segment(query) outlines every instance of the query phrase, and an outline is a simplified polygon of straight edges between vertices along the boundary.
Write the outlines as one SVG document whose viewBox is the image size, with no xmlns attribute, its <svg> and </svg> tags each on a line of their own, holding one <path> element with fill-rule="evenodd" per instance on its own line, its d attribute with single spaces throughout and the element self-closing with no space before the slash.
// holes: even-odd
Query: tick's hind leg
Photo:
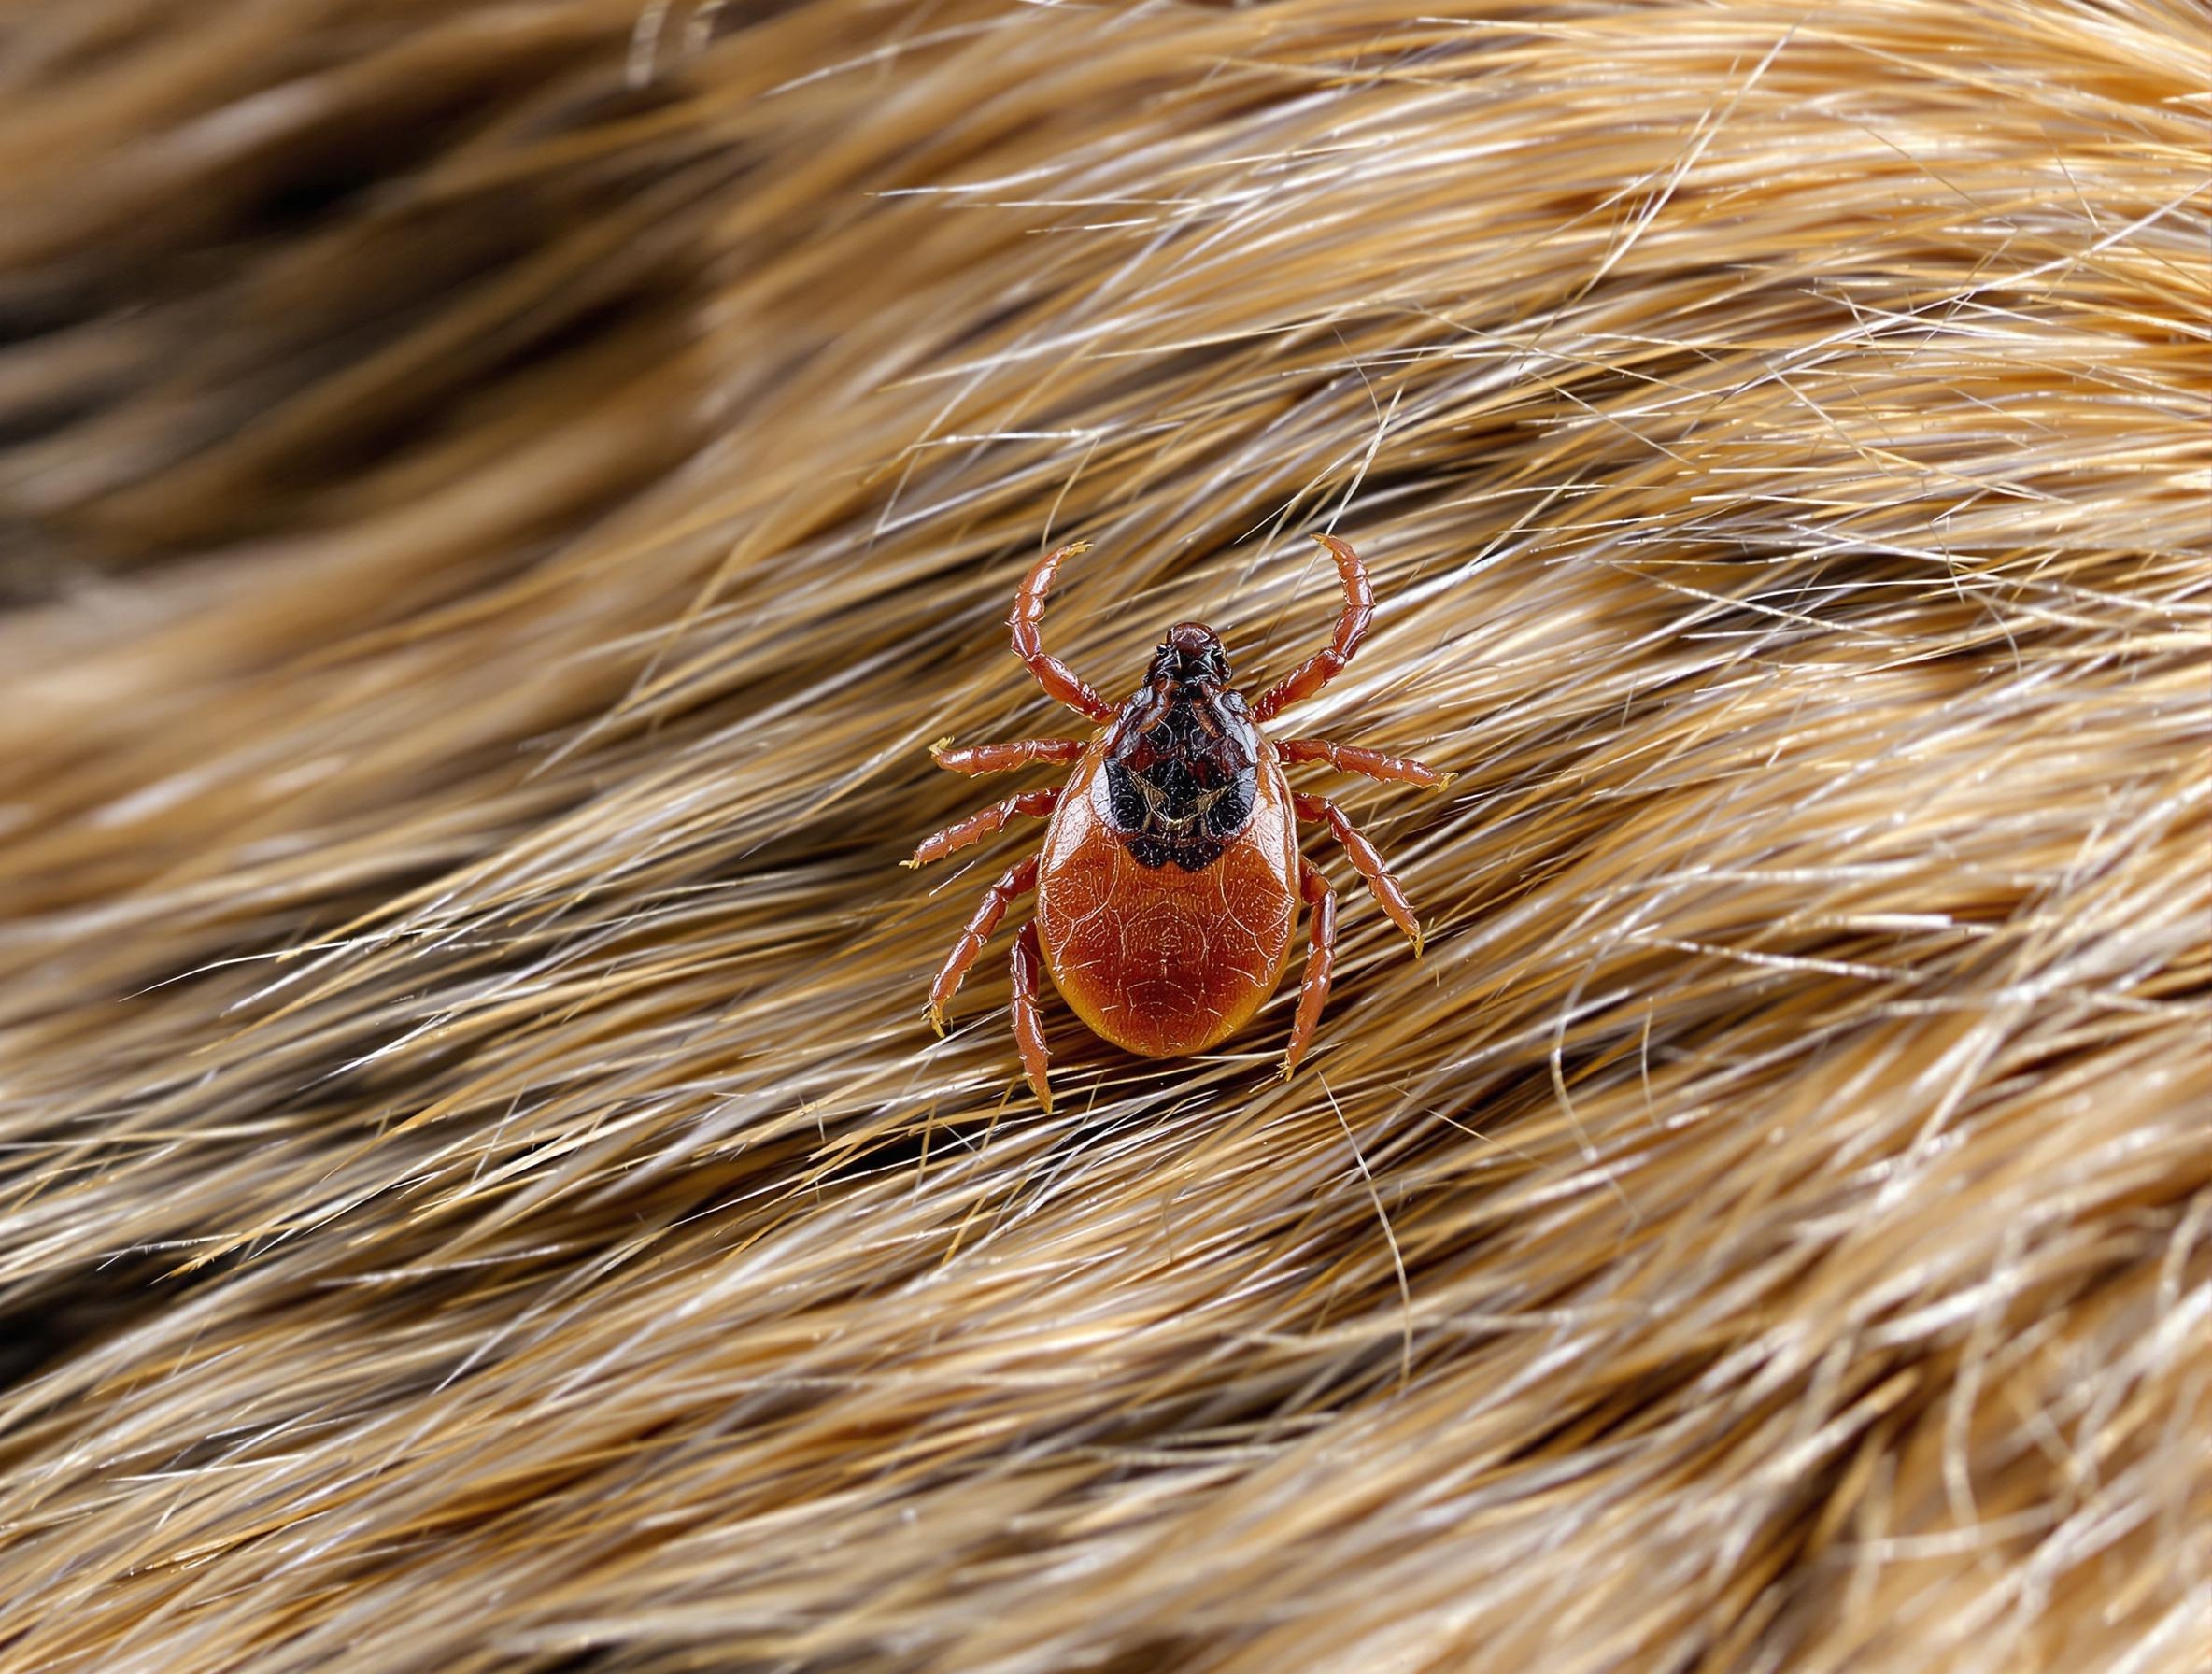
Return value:
<svg viewBox="0 0 2212 1674">
<path fill-rule="evenodd" d="M 1038 857 L 1030 856 L 1009 869 L 987 892 L 945 961 L 932 986 L 928 1009 L 929 1021 L 941 1036 L 944 1031 L 943 1010 L 959 986 L 965 975 L 1002 919 L 1010 903 L 1035 888 L 1039 865 Z"/>
<path fill-rule="evenodd" d="M 1008 622 L 1014 649 L 1047 695 L 1101 725 L 1113 719 L 1116 712 L 1087 683 L 1043 649 L 1039 627 L 1057 565 L 1066 558 L 1087 550 L 1087 543 L 1077 541 L 1049 552 L 1033 567 L 1018 591 Z"/>
<path fill-rule="evenodd" d="M 1046 789 L 1017 794 L 953 824 L 926 838 L 910 859 L 900 863 L 907 868 L 918 868 L 995 833 L 1016 816 L 1048 817 L 1056 806 L 1065 787 L 1056 787 Z"/>
<path fill-rule="evenodd" d="M 1012 1025 L 1028 1085 L 1046 1114 L 1050 1114 L 1053 1105 L 1048 1079 L 1049 1056 L 1039 1010 L 1040 978 L 1044 966 L 1035 920 L 1025 924 L 1014 939 L 1012 957 Z"/>
<path fill-rule="evenodd" d="M 1316 738 L 1293 738 L 1275 741 L 1279 759 L 1286 765 L 1322 762 L 1340 772 L 1385 782 L 1409 784 L 1427 788 L 1443 788 L 1457 775 L 1439 771 L 1418 760 Z"/>
<path fill-rule="evenodd" d="M 1423 935 L 1400 886 L 1389 872 L 1378 851 L 1333 802 L 1294 791 L 1292 803 L 1299 820 L 1326 823 L 1386 914 L 1411 941 L 1417 958 L 1423 950 Z"/>
<path fill-rule="evenodd" d="M 1296 1016 L 1282 1072 L 1283 1079 L 1289 1080 L 1309 1047 L 1329 989 L 1333 972 L 1335 936 L 1335 894 L 1324 874 L 1301 855 L 1300 859 L 1300 894 L 1311 908 L 1310 950 L 1301 982 Z"/>
</svg>

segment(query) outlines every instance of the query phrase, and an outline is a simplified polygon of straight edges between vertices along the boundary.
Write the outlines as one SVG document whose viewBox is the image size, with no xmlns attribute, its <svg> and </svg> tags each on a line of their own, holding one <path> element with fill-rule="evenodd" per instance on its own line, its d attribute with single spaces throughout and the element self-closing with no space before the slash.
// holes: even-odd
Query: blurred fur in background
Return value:
<svg viewBox="0 0 2212 1674">
<path fill-rule="evenodd" d="M 1125 6 L 77 0 L 9 8 L 0 47 L 0 1669 L 169 1674 L 309 1670 L 2201 1670 L 2212 1635 L 2212 1171 L 2207 15 L 2196 0 L 1921 0 Z M 1458 771 L 1442 799 L 1329 782 L 1392 856 L 1431 934 L 1423 963 L 1347 888 L 1338 986 L 1307 1071 L 1278 1084 L 1292 989 L 1204 1062 L 1131 1059 L 1047 1001 L 1058 1114 L 1022 1093 L 996 945 L 940 1043 L 921 1019 L 928 976 L 1019 837 L 920 878 L 893 863 L 980 793 L 929 768 L 925 745 L 1050 730 L 1000 625 L 1020 572 L 1048 540 L 1088 537 L 1046 630 L 1056 651 L 1119 697 L 1167 622 L 1212 620 L 1255 681 L 1320 643 L 1336 610 L 1320 527 L 1369 556 L 1382 605 L 1368 649 L 1297 725 Z"/>
</svg>

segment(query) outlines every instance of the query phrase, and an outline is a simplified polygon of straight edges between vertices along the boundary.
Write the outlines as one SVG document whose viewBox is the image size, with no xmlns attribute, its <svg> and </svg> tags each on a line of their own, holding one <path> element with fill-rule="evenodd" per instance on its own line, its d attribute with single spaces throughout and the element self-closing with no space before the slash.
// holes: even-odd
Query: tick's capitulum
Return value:
<svg viewBox="0 0 2212 1674">
<path fill-rule="evenodd" d="M 929 836 L 906 864 L 918 867 L 984 839 L 1018 816 L 1050 817 L 1041 852 L 1014 865 L 989 890 L 932 985 L 928 1015 L 942 1034 L 944 1008 L 1011 904 L 1035 890 L 1036 916 L 1017 932 L 1013 950 L 1013 1026 L 1028 1085 L 1049 1111 L 1048 1058 L 1038 1006 L 1042 969 L 1093 1031 L 1148 1057 L 1198 1053 L 1244 1024 L 1274 990 L 1290 958 L 1298 904 L 1311 906 L 1310 949 L 1283 1074 L 1290 1075 L 1309 1046 L 1331 980 L 1335 897 L 1324 874 L 1298 852 L 1296 821 L 1326 822 L 1386 913 L 1421 951 L 1422 934 L 1401 889 L 1374 848 L 1332 802 L 1291 790 L 1283 766 L 1313 761 L 1375 779 L 1439 788 L 1451 778 L 1420 762 L 1317 739 L 1270 740 L 1262 729 L 1282 708 L 1316 693 L 1350 662 L 1371 620 L 1372 596 L 1363 563 L 1346 542 L 1314 536 L 1335 561 L 1346 600 L 1332 642 L 1250 702 L 1234 686 L 1220 636 L 1197 622 L 1170 628 L 1137 693 L 1117 710 L 1042 647 L 1038 628 L 1058 563 L 1087 547 L 1079 541 L 1046 554 L 1026 578 L 1010 617 L 1014 648 L 1047 694 L 1099 726 L 1092 739 L 1040 739 L 930 750 L 937 766 L 973 775 L 1047 762 L 1073 766 L 1063 787 L 1016 795 Z"/>
</svg>

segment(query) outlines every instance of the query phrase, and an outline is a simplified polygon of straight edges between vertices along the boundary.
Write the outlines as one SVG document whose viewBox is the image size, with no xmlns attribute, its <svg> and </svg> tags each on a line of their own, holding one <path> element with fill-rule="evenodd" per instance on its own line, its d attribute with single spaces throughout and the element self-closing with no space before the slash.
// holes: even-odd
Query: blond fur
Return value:
<svg viewBox="0 0 2212 1674">
<path fill-rule="evenodd" d="M 2192 0 L 1672 0 L 1567 7 L 862 5 L 105 3 L 17 7 L 0 36 L 0 1668 L 10 1674 L 540 1670 L 2037 1670 L 2184 1674 L 2212 1642 L 2212 1149 L 2206 13 Z M 1056 651 L 1117 696 L 1166 622 L 1201 616 L 1256 677 L 1317 644 L 1334 609 L 1313 528 L 1362 547 L 1382 603 L 1368 648 L 1296 724 L 1458 771 L 1443 798 L 1346 787 L 1429 929 L 1419 965 L 1347 879 L 1339 982 L 1308 1069 L 1277 1084 L 1291 996 L 1203 1063 L 1123 1057 L 1048 1003 L 1058 1114 L 1021 1095 L 997 947 L 936 1043 L 920 1015 L 929 972 L 1019 837 L 920 879 L 893 862 L 980 792 L 929 767 L 928 744 L 1061 730 L 1005 648 L 1003 609 L 1044 542 L 1089 537 L 1045 631 Z"/>
</svg>

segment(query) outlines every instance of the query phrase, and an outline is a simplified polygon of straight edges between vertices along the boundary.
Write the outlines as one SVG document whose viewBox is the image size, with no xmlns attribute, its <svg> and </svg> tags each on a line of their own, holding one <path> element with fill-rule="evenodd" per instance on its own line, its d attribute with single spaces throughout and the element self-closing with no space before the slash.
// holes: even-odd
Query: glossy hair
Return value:
<svg viewBox="0 0 2212 1674">
<path fill-rule="evenodd" d="M 2201 1674 L 2212 1619 L 2212 988 L 2205 431 L 2208 260 L 2203 0 L 1733 0 L 1104 6 L 620 0 L 15 0 L 0 45 L 0 1655 L 7 1674 L 263 1674 L 1527 1670 L 1550 1674 Z M 1095 536 L 1051 622 L 1053 650 L 1125 696 L 1161 622 L 1199 615 L 1277 680 L 1360 626 L 1304 530 L 1340 528 L 1374 569 L 1375 631 L 1341 680 L 1283 721 L 1461 770 L 1437 798 L 1342 794 L 1390 853 L 1431 934 L 1418 966 L 1318 843 L 1347 911 L 1324 1033 L 1287 1085 L 1288 990 L 1199 1060 L 1140 1060 L 1048 1007 L 1058 1105 L 1031 1108 L 1008 1038 L 1002 943 L 945 1040 L 922 1026 L 920 989 L 1017 841 L 922 881 L 892 863 L 976 798 L 925 745 L 1107 726 L 1050 702 L 1007 649 L 1007 601 L 1046 542 Z"/>
</svg>

